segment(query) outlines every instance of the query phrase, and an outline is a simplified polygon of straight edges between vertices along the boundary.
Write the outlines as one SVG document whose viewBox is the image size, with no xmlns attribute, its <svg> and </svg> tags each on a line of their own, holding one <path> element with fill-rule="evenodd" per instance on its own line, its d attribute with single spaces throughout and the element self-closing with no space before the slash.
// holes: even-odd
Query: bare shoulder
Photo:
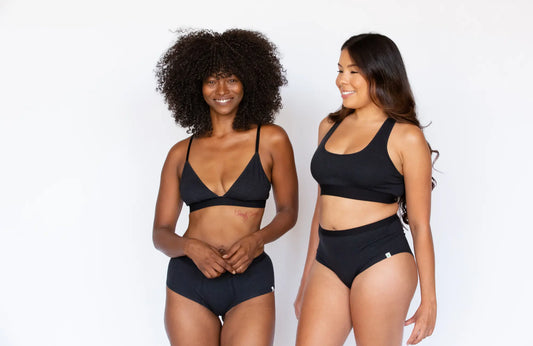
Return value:
<svg viewBox="0 0 533 346">
<path fill-rule="evenodd" d="M 319 143 L 322 139 L 331 128 L 334 125 L 334 121 L 331 120 L 329 116 L 326 116 L 326 117 L 322 119 L 319 125 Z"/>
<path fill-rule="evenodd" d="M 325 131 L 326 132 L 334 125 L 334 121 L 331 120 L 329 116 L 326 116 L 326 117 L 322 119 L 319 125 L 319 132 Z"/>
<path fill-rule="evenodd" d="M 395 144 L 402 148 L 411 148 L 416 147 L 423 146 L 427 147 L 427 143 L 423 133 L 421 129 L 417 126 L 412 124 L 404 123 L 399 123 L 397 122 L 394 127 L 391 133 L 391 141 Z"/>
<path fill-rule="evenodd" d="M 262 137 L 260 138 L 261 142 L 266 144 L 269 146 L 285 145 L 289 144 L 290 146 L 290 141 L 288 136 L 285 130 L 281 126 L 274 124 L 261 125 L 260 136 Z"/>
<path fill-rule="evenodd" d="M 166 161 L 175 165 L 182 166 L 185 161 L 190 137 L 187 137 L 187 138 L 180 141 L 171 147 L 168 153 Z"/>
</svg>

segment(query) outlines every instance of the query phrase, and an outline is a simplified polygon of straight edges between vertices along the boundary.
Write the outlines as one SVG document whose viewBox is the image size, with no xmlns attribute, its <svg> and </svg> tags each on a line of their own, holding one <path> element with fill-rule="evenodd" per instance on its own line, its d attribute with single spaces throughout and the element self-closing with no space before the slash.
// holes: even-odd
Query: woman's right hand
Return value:
<svg viewBox="0 0 533 346">
<path fill-rule="evenodd" d="M 187 239 L 184 249 L 185 255 L 191 259 L 204 276 L 210 279 L 215 278 L 219 276 L 226 271 L 235 272 L 235 270 L 222 258 L 222 254 L 215 248 L 204 242 L 193 238 L 184 238 Z"/>
</svg>

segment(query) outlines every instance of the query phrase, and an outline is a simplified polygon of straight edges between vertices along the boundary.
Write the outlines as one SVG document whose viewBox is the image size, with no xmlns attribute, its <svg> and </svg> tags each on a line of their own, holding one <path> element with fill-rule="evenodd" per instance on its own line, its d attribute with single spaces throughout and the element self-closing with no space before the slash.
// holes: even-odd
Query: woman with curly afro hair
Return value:
<svg viewBox="0 0 533 346">
<path fill-rule="evenodd" d="M 274 116 L 281 107 L 280 87 L 286 83 L 276 47 L 258 32 L 234 29 L 222 33 L 200 30 L 179 33 L 177 41 L 161 58 L 156 69 L 158 87 L 177 123 L 193 134 L 174 145 L 170 150 L 163 167 L 154 220 L 153 239 L 155 247 L 170 257 L 167 276 L 165 325 L 171 345 L 272 345 L 275 325 L 274 280 L 272 262 L 263 250 L 265 244 L 275 240 L 295 225 L 298 207 L 296 170 L 291 144 L 284 130 L 273 123 Z M 272 185 L 277 213 L 272 221 L 261 229 L 262 215 Z M 174 232 L 183 202 L 190 207 L 189 224 L 182 237 Z"/>
</svg>

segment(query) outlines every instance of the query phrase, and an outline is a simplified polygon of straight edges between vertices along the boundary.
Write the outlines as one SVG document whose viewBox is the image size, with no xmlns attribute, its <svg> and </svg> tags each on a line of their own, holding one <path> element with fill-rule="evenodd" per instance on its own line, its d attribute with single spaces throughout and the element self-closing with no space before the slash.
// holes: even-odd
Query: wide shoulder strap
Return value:
<svg viewBox="0 0 533 346">
<path fill-rule="evenodd" d="M 378 132 L 377 136 L 380 142 L 387 142 L 391 132 L 396 122 L 396 120 L 392 118 L 388 117 L 390 118 L 387 118 Z"/>
<path fill-rule="evenodd" d="M 336 129 L 340 124 L 342 122 L 340 121 L 338 122 L 337 122 L 331 127 L 323 138 L 320 144 L 320 145 L 324 145 Z"/>
</svg>

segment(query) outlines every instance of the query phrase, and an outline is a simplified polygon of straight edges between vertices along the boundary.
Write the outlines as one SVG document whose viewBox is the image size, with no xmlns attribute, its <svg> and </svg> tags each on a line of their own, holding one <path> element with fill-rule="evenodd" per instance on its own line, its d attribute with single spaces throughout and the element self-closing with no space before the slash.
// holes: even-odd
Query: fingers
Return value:
<svg viewBox="0 0 533 346">
<path fill-rule="evenodd" d="M 235 244 L 231 247 L 230 248 L 222 257 L 223 258 L 227 260 L 233 257 L 238 250 L 242 248 L 241 247 L 239 243 Z"/>
<path fill-rule="evenodd" d="M 223 273 L 226 271 L 225 265 L 226 265 L 225 261 L 220 258 L 221 259 L 213 258 L 211 259 L 214 260 L 210 263 L 204 263 L 204 265 L 202 269 L 201 270 L 204 275 L 208 278 L 214 278 L 218 277 Z"/>
<path fill-rule="evenodd" d="M 293 305 L 294 307 L 294 309 L 297 320 L 299 320 L 300 316 L 300 311 L 301 313 L 300 307 L 301 307 L 298 301 L 299 300 L 296 300 Z"/>
<path fill-rule="evenodd" d="M 244 272 L 248 267 L 251 261 L 245 261 L 241 258 L 236 265 L 232 265 L 223 259 L 221 258 L 216 258 L 213 262 L 205 265 L 203 269 L 201 269 L 202 273 L 208 278 L 214 278 L 219 276 L 223 273 L 227 271 L 233 274 L 239 274 Z"/>
<path fill-rule="evenodd" d="M 214 278 L 219 277 L 223 273 L 227 271 L 234 273 L 236 271 L 221 257 L 221 253 L 216 249 L 212 247 L 208 247 L 208 250 L 199 258 L 195 262 L 198 268 L 202 272 L 205 277 L 210 278 Z"/>
<path fill-rule="evenodd" d="M 248 267 L 254 258 L 262 252 L 263 252 L 263 244 L 252 234 L 244 237 L 234 244 L 229 249 L 222 257 L 234 270 L 233 274 L 238 273 L 243 273 Z"/>
<path fill-rule="evenodd" d="M 408 346 L 409 345 L 417 344 L 420 340 L 418 340 L 420 333 L 420 331 L 415 328 L 412 332 L 407 342 Z"/>
<path fill-rule="evenodd" d="M 245 251 L 241 248 L 232 254 L 234 255 L 226 259 L 226 261 L 234 270 L 233 274 L 239 273 L 243 273 L 248 267 L 252 260 Z"/>
<path fill-rule="evenodd" d="M 252 261 L 252 259 L 245 253 L 239 254 L 241 253 L 237 252 L 236 255 L 228 260 L 229 264 L 234 268 L 236 273 L 243 273 L 248 267 Z"/>
<path fill-rule="evenodd" d="M 221 275 L 223 271 L 221 272 L 212 267 L 207 267 L 202 270 L 201 270 L 204 276 L 209 279 L 215 278 Z"/>
<path fill-rule="evenodd" d="M 421 341 L 426 337 L 430 336 L 433 332 L 434 326 L 429 326 L 427 322 L 428 321 L 417 321 L 413 330 L 407 342 L 407 344 L 412 345 L 417 344 Z"/>
<path fill-rule="evenodd" d="M 234 268 L 233 266 L 232 266 L 228 263 L 222 259 L 224 269 L 229 272 L 233 274 L 236 274 L 237 272 Z"/>
<path fill-rule="evenodd" d="M 421 341 L 426 337 L 430 335 L 432 335 L 424 332 L 419 328 L 416 328 L 415 326 L 415 328 L 411 334 L 411 335 L 407 342 L 408 345 L 413 345 L 417 344 Z"/>
<path fill-rule="evenodd" d="M 235 244 L 237 245 L 232 246 L 224 256 L 222 256 L 231 267 L 234 268 L 237 273 L 242 273 L 248 266 L 252 259 L 250 257 L 247 252 L 240 244 Z"/>
<path fill-rule="evenodd" d="M 415 322 L 415 316 L 414 316 L 409 319 L 405 321 L 404 325 L 407 326 Z"/>
<path fill-rule="evenodd" d="M 218 249 L 212 248 L 214 252 L 218 253 L 217 254 L 216 259 L 216 263 L 221 266 L 224 270 L 234 274 L 237 272 L 235 270 L 228 261 L 226 261 L 224 256 L 226 255 L 226 254 L 223 249 Z"/>
<path fill-rule="evenodd" d="M 214 271 L 220 275 L 226 271 L 228 270 L 226 268 L 227 264 L 221 259 L 215 259 L 217 260 L 213 263 L 212 263 L 211 267 Z M 231 270 L 231 267 L 230 268 Z"/>
<path fill-rule="evenodd" d="M 244 273 L 249 266 L 251 262 L 251 260 L 249 261 L 247 261 L 240 265 L 237 265 L 236 273 Z"/>
</svg>

